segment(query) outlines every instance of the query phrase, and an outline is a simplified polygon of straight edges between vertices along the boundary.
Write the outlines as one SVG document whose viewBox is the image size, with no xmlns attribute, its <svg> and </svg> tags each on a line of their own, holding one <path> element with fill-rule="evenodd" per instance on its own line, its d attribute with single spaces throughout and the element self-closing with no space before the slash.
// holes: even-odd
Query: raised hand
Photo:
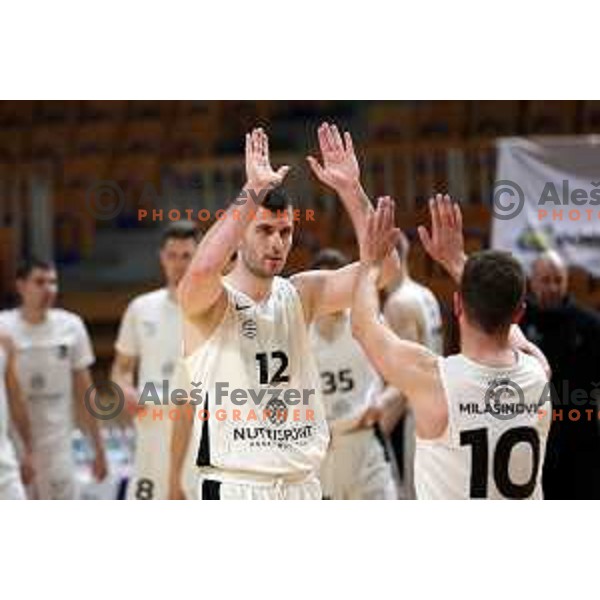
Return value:
<svg viewBox="0 0 600 600">
<path fill-rule="evenodd" d="M 353 146 L 352 139 L 348 132 L 344 133 L 343 140 L 336 126 L 323 123 L 318 130 L 318 139 L 323 162 L 322 167 L 315 157 L 308 156 L 307 160 L 311 168 L 319 180 L 339 193 L 350 188 L 359 182 L 360 172 Z"/>
<path fill-rule="evenodd" d="M 369 265 L 380 265 L 385 258 L 393 251 L 401 235 L 400 229 L 395 227 L 395 203 L 390 197 L 386 196 L 378 199 L 377 208 L 367 216 L 367 222 L 365 232 L 360 241 L 360 258 L 362 264 Z"/>
<path fill-rule="evenodd" d="M 432 259 L 441 264 L 456 281 L 460 281 L 466 257 L 464 250 L 464 240 L 462 226 L 462 215 L 458 203 L 453 203 L 449 195 L 437 194 L 435 198 L 430 199 L 429 204 L 431 219 L 431 235 L 424 226 L 419 226 L 418 233 L 423 246 Z"/>
<path fill-rule="evenodd" d="M 245 155 L 246 165 L 247 187 L 253 191 L 256 198 L 264 198 L 266 192 L 280 185 L 289 171 L 290 166 L 282 166 L 275 172 L 270 163 L 268 136 L 265 133 L 261 127 L 253 130 L 250 134 L 246 134 Z"/>
</svg>

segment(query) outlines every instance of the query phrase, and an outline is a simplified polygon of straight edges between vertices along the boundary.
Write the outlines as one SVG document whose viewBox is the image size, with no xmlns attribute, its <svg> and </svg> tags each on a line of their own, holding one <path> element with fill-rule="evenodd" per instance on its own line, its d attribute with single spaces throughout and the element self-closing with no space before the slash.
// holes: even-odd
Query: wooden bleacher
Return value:
<svg viewBox="0 0 600 600">
<path fill-rule="evenodd" d="M 0 103 L 0 172 L 22 177 L 23 183 L 41 161 L 55 166 L 53 199 L 57 221 L 55 234 L 77 259 L 91 255 L 98 223 L 85 208 L 85 191 L 93 181 L 108 179 L 121 182 L 131 209 L 140 195 L 139 186 L 145 181 L 153 182 L 157 191 L 161 169 L 188 161 L 197 171 L 210 170 L 210 180 L 224 176 L 230 185 L 240 176 L 241 157 L 216 156 L 231 139 L 235 142 L 246 127 L 294 119 L 294 115 L 311 114 L 336 118 L 336 103 L 329 101 L 314 102 L 104 101 L 25 101 Z M 427 221 L 427 211 L 421 200 L 432 191 L 445 191 L 451 176 L 446 159 L 449 150 L 458 150 L 465 164 L 464 205 L 467 250 L 472 251 L 486 246 L 489 236 L 489 215 L 481 204 L 482 192 L 495 176 L 494 139 L 498 136 L 556 133 L 598 133 L 600 129 L 600 101 L 461 101 L 389 102 L 370 102 L 357 108 L 366 127 L 358 149 L 364 163 L 369 164 L 370 192 L 375 195 L 392 192 L 405 210 L 397 219 L 414 239 L 416 226 Z M 129 299 L 142 290 L 132 290 L 66 293 L 63 305 L 83 315 L 92 328 L 97 354 L 104 360 L 110 360 L 116 325 Z M 340 212 L 323 210 L 316 224 L 301 223 L 303 244 L 295 248 L 290 258 L 290 269 L 306 268 L 315 249 L 332 243 L 356 257 L 356 243 L 347 218 Z M 415 241 L 410 257 L 414 276 L 427 284 L 448 303 L 454 286 L 429 259 Z M 600 308 L 600 283 L 573 269 L 571 280 L 574 295 L 583 303 Z M 3 285 L 13 280 L 15 256 L 6 253 L 13 247 L 10 230 L 0 228 L 0 273 Z M 318 202 L 331 193 L 312 178 L 306 188 Z"/>
</svg>

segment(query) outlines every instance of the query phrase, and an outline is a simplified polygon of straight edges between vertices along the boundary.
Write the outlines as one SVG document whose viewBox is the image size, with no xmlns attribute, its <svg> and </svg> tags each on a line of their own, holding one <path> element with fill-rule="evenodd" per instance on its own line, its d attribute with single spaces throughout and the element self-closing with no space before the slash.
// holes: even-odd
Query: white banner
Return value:
<svg viewBox="0 0 600 600">
<path fill-rule="evenodd" d="M 528 267 L 538 254 L 546 249 L 555 249 L 568 265 L 581 267 L 600 277 L 600 136 L 577 136 L 529 139 L 517 138 L 500 138 L 497 143 L 497 169 L 493 195 L 491 244 L 493 248 L 510 250 Z"/>
</svg>

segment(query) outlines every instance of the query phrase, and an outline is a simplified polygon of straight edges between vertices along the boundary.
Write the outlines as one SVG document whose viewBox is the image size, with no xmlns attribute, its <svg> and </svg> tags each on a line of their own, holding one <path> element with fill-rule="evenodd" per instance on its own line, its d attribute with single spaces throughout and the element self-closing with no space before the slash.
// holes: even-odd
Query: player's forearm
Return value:
<svg viewBox="0 0 600 600">
<path fill-rule="evenodd" d="M 367 265 L 360 262 L 358 277 L 355 288 L 351 314 L 352 332 L 355 337 L 368 346 L 370 335 L 374 325 L 377 323 L 379 314 L 379 300 L 377 290 L 377 283 L 381 276 L 382 265 Z"/>
<path fill-rule="evenodd" d="M 215 304 L 222 293 L 222 275 L 227 265 L 238 248 L 244 232 L 257 213 L 257 206 L 252 198 L 257 196 L 252 196 L 256 187 L 249 184 L 243 189 L 247 192 L 241 204 L 232 203 L 222 217 L 215 222 L 203 238 L 197 248 L 191 263 L 178 287 L 177 294 L 183 313 L 189 318 L 198 317 Z"/>
<path fill-rule="evenodd" d="M 512 348 L 519 350 L 536 358 L 550 379 L 551 376 L 551 368 L 544 354 L 538 346 L 534 344 L 526 338 L 519 325 L 513 324 L 511 327 L 509 337 L 509 341 Z"/>
<path fill-rule="evenodd" d="M 104 452 L 104 446 L 97 419 L 87 410 L 85 400 L 86 395 L 92 386 L 92 381 L 90 375 L 86 372 L 77 372 L 74 376 L 74 387 L 77 411 L 79 417 L 79 421 L 85 433 L 91 441 L 95 451 L 96 455 Z M 98 393 L 98 389 L 92 389 L 89 395 L 94 395 Z M 91 398 L 92 405 L 97 405 L 95 398 Z"/>
<path fill-rule="evenodd" d="M 19 393 L 9 392 L 11 397 L 10 408 L 11 417 L 20 438 L 27 453 L 31 453 L 33 450 L 33 441 L 30 421 L 24 400 Z"/>
<path fill-rule="evenodd" d="M 30 418 L 25 399 L 16 374 L 16 368 L 14 360 L 14 355 L 11 355 L 7 371 L 7 378 L 6 382 L 9 404 L 10 415 L 27 453 L 33 450 L 33 443 Z"/>
<path fill-rule="evenodd" d="M 83 421 L 83 425 L 85 433 L 91 441 L 94 448 L 95 455 L 97 456 L 104 453 L 104 443 L 101 435 L 100 428 L 96 419 L 84 409 Z"/>
<path fill-rule="evenodd" d="M 351 220 L 358 240 L 365 234 L 367 218 L 374 210 L 370 200 L 359 181 L 357 181 L 337 191 L 344 204 Z M 380 276 L 376 284 L 379 290 L 400 276 L 402 267 L 397 251 L 395 249 L 383 262 Z"/>
<path fill-rule="evenodd" d="M 126 368 L 121 366 L 117 363 L 114 363 L 111 372 L 111 380 L 123 390 L 131 390 L 135 392 L 135 380 L 134 369 L 128 367 Z"/>
<path fill-rule="evenodd" d="M 233 254 L 237 249 L 245 231 L 256 214 L 258 206 L 254 198 L 262 198 L 256 185 L 248 182 L 241 191 L 237 199 L 233 201 L 226 211 L 209 229 L 200 242 L 186 273 L 186 277 L 200 276 L 204 278 L 211 275 L 219 277 Z"/>
</svg>

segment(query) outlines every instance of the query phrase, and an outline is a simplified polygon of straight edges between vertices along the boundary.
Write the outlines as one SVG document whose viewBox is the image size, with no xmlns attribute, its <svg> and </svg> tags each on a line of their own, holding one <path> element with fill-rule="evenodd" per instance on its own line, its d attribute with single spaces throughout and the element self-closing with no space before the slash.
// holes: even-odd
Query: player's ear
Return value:
<svg viewBox="0 0 600 600">
<path fill-rule="evenodd" d="M 522 302 L 518 307 L 513 314 L 512 321 L 513 324 L 519 324 L 522 319 L 526 309 L 526 303 Z"/>
</svg>

